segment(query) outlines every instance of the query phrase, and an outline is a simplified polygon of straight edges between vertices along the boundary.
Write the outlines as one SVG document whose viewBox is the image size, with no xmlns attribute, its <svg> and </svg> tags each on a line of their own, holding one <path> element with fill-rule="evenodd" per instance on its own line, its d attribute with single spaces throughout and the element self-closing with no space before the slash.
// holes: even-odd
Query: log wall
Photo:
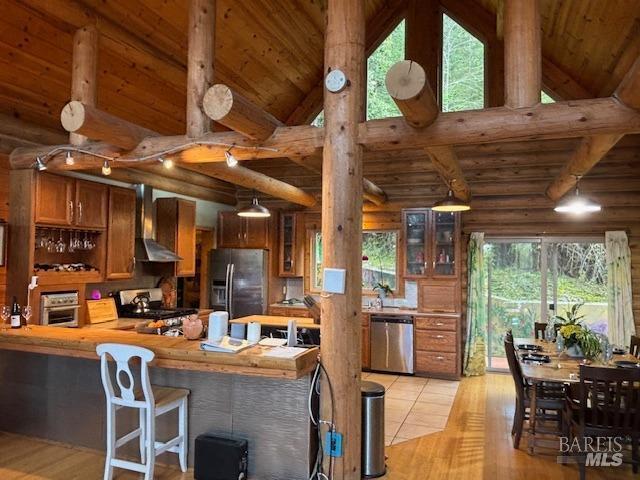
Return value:
<svg viewBox="0 0 640 480">
<path fill-rule="evenodd" d="M 4 221 L 8 221 L 9 213 L 9 160 L 8 155 L 0 154 L 0 220 Z M 0 266 L 0 305 L 6 304 L 6 294 L 7 272 L 6 266 Z M 8 239 L 8 234 L 6 238 Z"/>
</svg>

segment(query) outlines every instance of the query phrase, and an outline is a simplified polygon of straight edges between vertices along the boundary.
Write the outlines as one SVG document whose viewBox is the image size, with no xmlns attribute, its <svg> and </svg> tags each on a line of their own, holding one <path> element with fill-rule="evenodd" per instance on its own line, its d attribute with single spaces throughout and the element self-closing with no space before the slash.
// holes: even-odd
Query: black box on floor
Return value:
<svg viewBox="0 0 640 480">
<path fill-rule="evenodd" d="M 240 439 L 204 434 L 198 436 L 195 441 L 195 451 L 194 474 L 195 480 L 243 480 L 247 478 L 248 460 L 248 443 L 245 439 Z"/>
</svg>

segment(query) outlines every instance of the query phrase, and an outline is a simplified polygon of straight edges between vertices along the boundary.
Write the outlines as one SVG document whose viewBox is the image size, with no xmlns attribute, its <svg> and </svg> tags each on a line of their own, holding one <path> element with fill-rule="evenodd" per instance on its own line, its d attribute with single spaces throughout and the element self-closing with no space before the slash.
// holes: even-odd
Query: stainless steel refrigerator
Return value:
<svg viewBox="0 0 640 480">
<path fill-rule="evenodd" d="M 210 305 L 213 310 L 229 312 L 230 318 L 238 318 L 250 315 L 265 314 L 267 309 L 267 280 L 268 254 L 267 250 L 241 249 L 215 249 L 210 251 Z"/>
</svg>

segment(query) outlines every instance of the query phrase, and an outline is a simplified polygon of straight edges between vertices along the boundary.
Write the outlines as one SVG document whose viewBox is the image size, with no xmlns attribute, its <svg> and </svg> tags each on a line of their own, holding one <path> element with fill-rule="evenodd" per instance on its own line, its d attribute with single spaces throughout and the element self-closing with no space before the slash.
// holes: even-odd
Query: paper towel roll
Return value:
<svg viewBox="0 0 640 480">
<path fill-rule="evenodd" d="M 229 316 L 228 312 L 218 311 L 213 312 L 209 315 L 208 340 L 212 342 L 218 342 L 227 334 L 228 330 L 228 324 Z"/>
<path fill-rule="evenodd" d="M 297 345 L 297 327 L 296 320 L 292 319 L 291 318 L 288 322 L 287 337 L 287 346 L 288 346 L 292 347 Z"/>
<path fill-rule="evenodd" d="M 258 322 L 251 322 L 248 324 L 247 335 L 247 341 L 251 343 L 256 343 L 260 341 L 261 337 L 261 324 Z"/>
</svg>

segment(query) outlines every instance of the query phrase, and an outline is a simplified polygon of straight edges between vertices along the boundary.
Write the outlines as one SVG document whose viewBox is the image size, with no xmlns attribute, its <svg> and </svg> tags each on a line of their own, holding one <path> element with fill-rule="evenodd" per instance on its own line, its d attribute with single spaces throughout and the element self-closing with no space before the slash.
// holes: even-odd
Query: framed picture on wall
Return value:
<svg viewBox="0 0 640 480">
<path fill-rule="evenodd" d="M 0 221 L 0 266 L 6 266 L 6 254 L 7 236 L 8 224 L 4 221 Z"/>
</svg>

